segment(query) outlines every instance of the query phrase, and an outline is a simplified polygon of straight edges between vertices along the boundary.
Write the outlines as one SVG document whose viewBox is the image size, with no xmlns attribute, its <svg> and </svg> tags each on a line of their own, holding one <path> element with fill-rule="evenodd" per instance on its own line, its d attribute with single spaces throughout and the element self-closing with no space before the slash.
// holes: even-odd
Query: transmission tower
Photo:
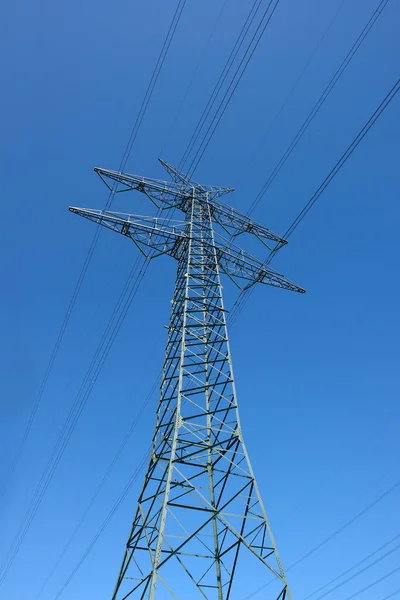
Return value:
<svg viewBox="0 0 400 600">
<path fill-rule="evenodd" d="M 269 573 L 272 581 L 263 596 L 269 600 L 291 600 L 290 592 L 243 439 L 239 418 L 220 276 L 222 272 L 244 289 L 258 282 L 297 292 L 304 290 L 235 245 L 233 239 L 243 233 L 250 233 L 266 244 L 284 245 L 286 241 L 219 200 L 221 196 L 234 190 L 201 185 L 161 160 L 172 181 L 167 182 L 98 168 L 94 169 L 112 191 L 136 190 L 145 194 L 160 210 L 178 209 L 186 215 L 183 221 L 69 207 L 71 211 L 130 238 L 149 260 L 164 253 L 176 259 L 178 264 L 151 455 L 112 599 L 174 600 L 242 600 L 252 580 L 256 584 Z M 228 240 L 216 231 L 215 223 L 229 235 Z"/>
</svg>

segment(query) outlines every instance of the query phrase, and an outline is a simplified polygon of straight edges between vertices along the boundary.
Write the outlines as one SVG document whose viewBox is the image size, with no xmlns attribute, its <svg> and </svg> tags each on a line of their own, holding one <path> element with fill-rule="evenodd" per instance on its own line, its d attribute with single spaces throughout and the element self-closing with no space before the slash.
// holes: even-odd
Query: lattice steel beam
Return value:
<svg viewBox="0 0 400 600">
<path fill-rule="evenodd" d="M 165 253 L 175 258 L 178 264 L 151 456 L 112 599 L 174 600 L 235 600 L 245 593 L 244 577 L 265 572 L 272 576 L 273 582 L 263 596 L 269 600 L 291 600 L 290 592 L 243 439 L 239 417 L 220 276 L 221 270 L 238 282 L 242 280 L 248 285 L 258 282 L 299 292 L 304 290 L 247 253 L 215 234 L 214 224 L 223 225 L 226 230 L 245 231 L 259 236 L 262 227 L 216 200 L 226 189 L 200 185 L 163 162 L 173 179 L 172 184 L 109 171 L 97 170 L 103 178 L 109 178 L 146 194 L 154 201 L 183 211 L 186 218 L 183 222 L 70 207 L 71 211 L 128 237 L 150 258 Z M 269 238 L 281 244 L 285 241 L 263 228 Z"/>
</svg>

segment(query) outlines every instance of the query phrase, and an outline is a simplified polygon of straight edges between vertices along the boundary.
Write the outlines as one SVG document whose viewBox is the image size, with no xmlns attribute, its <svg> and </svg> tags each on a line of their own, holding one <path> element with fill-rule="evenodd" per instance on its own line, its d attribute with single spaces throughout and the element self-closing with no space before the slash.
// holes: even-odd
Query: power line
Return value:
<svg viewBox="0 0 400 600">
<path fill-rule="evenodd" d="M 70 543 L 72 543 L 72 540 L 75 536 L 77 531 L 81 526 L 88 513 L 90 509 L 90 507 L 88 507 L 84 514 L 84 515 L 79 523 L 78 523 L 76 531 L 70 538 L 66 545 L 67 546 L 69 547 Z M 64 555 L 68 548 L 65 547 L 64 548 L 57 563 L 53 568 L 42 588 L 43 589 L 54 572 L 62 558 L 63 554 Z M 132 133 L 129 141 L 128 145 L 134 142 L 136 138 L 137 132 L 137 130 L 134 136 Z M 126 157 L 124 153 L 123 161 L 122 159 L 119 171 L 123 170 L 124 166 L 124 160 L 126 164 Z M 142 112 L 140 111 L 137 119 L 135 124 L 135 126 L 138 122 L 140 127 L 141 120 L 139 120 L 139 116 Z M 90 377 L 91 376 L 87 374 L 86 378 L 86 382 L 85 380 L 83 386 Z M 51 478 L 54 473 L 56 466 L 51 472 Z M 96 491 L 95 496 L 97 497 L 98 493 L 100 493 L 100 489 Z M 48 483 L 45 487 L 46 490 L 48 486 Z M 113 196 L 111 192 L 110 197 Z M 88 400 L 86 396 L 85 401 Z M 182 11 L 182 9 L 181 8 L 180 15 Z M 73 428 L 75 427 L 76 423 L 75 421 L 75 424 Z M 112 464 L 115 464 L 114 460 Z M 59 461 L 58 459 L 57 464 L 57 466 Z M 142 106 L 142 108 L 144 104 L 143 102 Z M 125 284 L 125 288 L 126 286 L 128 284 Z M 37 509 L 36 507 L 35 514 Z M 0 582 L 1 584 L 1 580 L 0 578 Z M 176 12 L 175 15 L 177 14 Z M 165 42 L 164 45 L 165 47 Z M 95 356 L 96 358 L 96 353 Z M 72 436 L 72 431 L 71 434 Z M 65 450 L 65 445 L 64 448 Z M 42 496 L 43 497 L 44 493 Z"/>
<path fill-rule="evenodd" d="M 289 566 L 286 570 L 288 571 L 294 568 L 314 554 L 340 534 L 382 501 L 384 499 L 396 490 L 400 485 L 400 479 L 374 500 L 341 526 L 306 553 Z M 274 580 L 271 580 L 247 596 L 244 600 L 248 600 L 257 595 L 270 584 Z"/>
<path fill-rule="evenodd" d="M 352 566 L 343 572 L 339 575 L 332 579 L 327 583 L 320 587 L 316 590 L 310 594 L 306 596 L 303 600 L 307 600 L 330 585 L 349 573 L 360 565 L 367 560 L 388 546 L 400 537 L 400 533 L 381 546 Z"/>
<path fill-rule="evenodd" d="M 208 38 L 200 58 L 192 74 L 191 78 L 177 110 L 173 121 L 170 127 L 165 140 L 162 148 L 160 151 L 158 156 L 162 157 L 165 150 L 168 144 L 170 138 L 182 112 L 185 101 L 188 96 L 193 84 L 196 77 L 198 71 L 203 61 L 212 40 L 214 36 L 219 23 L 228 0 L 224 0 L 217 17 L 212 30 Z"/>
<path fill-rule="evenodd" d="M 329 181 L 333 178 L 332 173 L 336 173 L 341 167 L 357 146 L 398 91 L 400 80 L 399 80 L 384 99 L 363 128 L 346 151 L 339 160 L 328 176 L 325 181 Z M 391 487 L 391 488 L 357 514 L 357 515 L 348 521 L 341 527 L 289 567 L 289 569 L 294 567 L 317 551 L 344 530 L 351 525 L 358 519 L 377 504 L 400 485 L 400 480 Z M 290 227 L 285 237 L 291 234 Z M 321 185 L 317 191 L 321 189 Z M 314 202 L 317 201 L 315 197 Z"/>
<path fill-rule="evenodd" d="M 324 540 L 314 547 L 304 555 L 289 566 L 288 570 L 292 569 L 302 562 L 308 558 L 313 554 L 319 550 L 329 542 L 363 516 L 373 508 L 385 498 L 394 491 L 400 486 L 400 480 L 399 480 L 372 502 L 364 508 L 353 517 L 327 537 Z"/>
<path fill-rule="evenodd" d="M 145 409 L 159 380 L 159 376 L 154 383 L 152 389 L 125 437 L 111 464 L 98 489 L 85 510 L 74 532 L 64 548 L 36 598 L 38 598 L 63 558 L 78 530 L 82 524 L 104 484 L 103 481 L 107 478 L 115 464 Z M 327 543 L 352 524 L 396 489 L 400 484 L 400 480 L 392 486 L 350 520 L 314 548 L 300 559 L 291 565 L 288 570 L 293 568 Z M 399 534 L 344 572 L 305 598 L 304 600 L 311 597 L 364 562 L 381 550 L 400 537 Z M 95 541 L 90 544 L 78 562 L 78 566 L 74 568 L 67 580 L 67 586 L 88 555 L 94 544 L 98 539 L 105 528 L 104 522 L 100 527 L 95 537 Z M 399 548 L 399 545 L 363 569 L 341 584 L 342 585 L 354 577 L 363 572 Z M 247 600 L 255 596 L 272 582 L 269 582 L 244 599 Z M 111 512 L 114 514 L 116 509 L 115 504 Z M 335 587 L 327 593 L 334 591 Z M 318 600 L 325 596 L 321 595 Z M 61 589 L 64 591 L 66 585 Z M 138 469 L 143 468 L 139 466 Z"/>
<path fill-rule="evenodd" d="M 398 79 L 388 93 L 351 143 L 332 169 L 328 175 L 293 222 L 285 232 L 284 237 L 286 238 L 290 236 L 298 226 L 323 192 L 349 158 L 371 128 L 396 95 L 400 89 L 400 79 Z"/>
<path fill-rule="evenodd" d="M 0 494 L 0 505 L 10 484 L 16 470 L 18 466 L 39 407 L 58 352 L 73 310 L 93 255 L 94 250 L 99 236 L 97 231 L 91 244 L 76 284 L 66 312 L 53 349 L 42 381 L 31 412 L 22 438 L 14 455 L 11 466 L 5 478 L 5 482 Z"/>
<path fill-rule="evenodd" d="M 249 12 L 225 64 L 200 118 L 183 154 L 183 156 L 178 166 L 178 170 L 183 170 L 185 164 L 200 134 L 201 130 L 205 123 L 215 103 L 219 93 L 242 46 L 245 38 L 249 30 L 263 0 L 254 0 L 253 4 Z"/>
<path fill-rule="evenodd" d="M 253 202 L 248 212 L 249 215 L 260 201 L 266 190 L 272 182 L 271 177 L 275 178 L 278 171 L 284 163 L 307 128 L 309 124 L 316 114 L 329 93 L 332 90 L 338 79 L 362 43 L 379 16 L 387 4 L 388 0 L 382 0 L 360 34 L 338 69 L 337 70 L 305 121 L 272 173 L 270 177 L 264 185 L 261 191 Z M 229 315 L 229 322 L 233 323 L 240 313 L 244 305 L 254 291 L 252 288 L 240 294 L 236 300 Z M 290 235 L 298 225 L 294 221 L 283 237 Z M 274 250 L 265 261 L 266 265 L 270 264 L 276 253 Z M 299 222 L 304 218 L 304 215 Z"/>
<path fill-rule="evenodd" d="M 399 481 L 371 504 L 369 505 L 349 521 L 330 536 L 288 568 L 292 568 L 307 558 L 340 533 L 374 506 L 395 489 L 400 483 Z M 396 86 L 394 86 L 391 91 L 375 112 L 367 123 L 369 129 L 394 96 Z M 361 140 L 367 130 L 366 130 L 361 138 L 360 134 L 354 139 L 358 139 L 357 145 Z M 349 154 L 350 155 L 354 148 Z M 391 92 L 392 96 L 390 97 Z"/>
<path fill-rule="evenodd" d="M 259 10 L 263 0 L 255 0 L 249 12 L 233 47 L 220 75 L 186 148 L 178 167 L 181 171 L 188 159 L 212 110 L 222 89 L 224 83 L 243 45 L 247 35 Z M 206 144 L 207 147 L 223 115 L 253 55 L 270 20 L 278 4 L 279 0 L 270 0 L 268 5 L 262 17 L 250 42 L 247 47 L 238 67 L 230 82 L 222 100 L 200 145 L 200 149 L 216 118 L 217 120 Z M 247 60 L 236 82 L 235 79 L 249 51 L 250 55 Z M 206 147 L 204 147 L 196 163 L 197 167 L 204 153 Z M 230 90 L 231 92 L 224 105 L 222 113 L 218 116 L 218 114 Z M 253 48 L 251 47 L 255 40 L 259 31 L 263 24 L 264 25 Z M 274 5 L 270 12 L 270 7 L 274 1 Z M 199 149 L 196 154 L 197 157 Z"/>
<path fill-rule="evenodd" d="M 321 195 L 332 181 L 360 143 L 396 95 L 400 89 L 400 80 L 399 78 L 355 137 L 342 155 L 320 185 L 283 235 L 285 239 L 289 238 L 314 205 Z M 235 321 L 243 308 L 245 303 L 253 292 L 252 287 L 245 292 L 239 295 L 234 304 L 229 317 L 230 323 Z M 265 265 L 269 265 L 277 252 L 273 250 L 265 261 Z"/>
<path fill-rule="evenodd" d="M 149 103 L 154 91 L 158 79 L 170 47 L 172 40 L 174 36 L 184 8 L 187 0 L 179 0 L 170 25 L 160 53 L 144 98 L 132 131 L 118 171 L 123 171 L 127 163 L 130 153 L 135 142 L 142 122 Z"/>
<path fill-rule="evenodd" d="M 193 176 L 224 114 L 255 52 L 277 7 L 279 0 L 270 0 L 268 5 L 246 50 L 244 55 L 230 83 L 208 128 L 192 161 L 188 170 L 188 175 Z"/>
<path fill-rule="evenodd" d="M 398 589 L 381 599 L 382 600 L 388 600 L 396 595 L 400 593 L 400 588 L 398 588 Z"/>
<path fill-rule="evenodd" d="M 209 141 L 207 144 L 208 146 Z M 200 157 L 201 159 L 202 154 Z M 215 132 L 215 127 L 214 130 Z M 203 152 L 204 154 L 204 149 Z M 242 74 L 243 74 L 243 73 L 242 72 Z M 236 83 L 236 85 L 237 85 L 237 84 Z M 235 88 L 236 90 L 236 87 Z M 222 115 L 221 114 L 221 116 L 222 116 Z M 220 116 L 220 118 L 221 118 L 221 117 Z M 218 121 L 219 123 L 219 120 Z M 217 122 L 217 124 L 218 124 L 218 123 Z M 210 137 L 210 139 L 211 139 L 211 138 Z M 197 164 L 198 164 L 198 163 L 197 162 Z M 58 597 L 58 596 L 57 595 L 57 597 Z"/>
<path fill-rule="evenodd" d="M 283 112 L 285 107 L 305 74 L 307 70 L 331 29 L 340 12 L 343 7 L 346 0 L 342 0 L 335 13 L 329 23 L 323 34 L 310 54 L 302 70 L 288 93 L 279 109 L 268 126 L 259 143 L 256 150 L 260 148 L 264 143 L 273 126 Z M 255 151 L 249 160 L 249 164 L 251 163 L 256 153 Z M 246 167 L 242 170 L 246 171 Z"/>
<path fill-rule="evenodd" d="M 54 600 L 58 600 L 61 596 L 77 572 L 84 562 L 97 541 L 108 525 L 114 515 L 132 488 L 143 468 L 149 459 L 151 453 L 151 449 L 149 449 L 142 458 L 139 464 L 124 489 L 111 509 L 89 544 L 83 553 L 68 577 L 54 598 Z"/>
<path fill-rule="evenodd" d="M 377 498 L 331 534 L 300 558 L 290 565 L 288 569 L 292 569 L 318 551 L 324 546 L 353 524 L 378 504 L 389 495 L 397 489 L 400 485 L 400 480 L 399 480 L 389 488 L 382 494 Z"/>
<path fill-rule="evenodd" d="M 251 214 L 256 208 L 300 140 L 341 77 L 363 43 L 374 25 L 386 6 L 389 0 L 380 0 L 379 4 L 340 65 L 310 112 L 273 170 L 268 178 L 261 188 L 251 205 L 247 214 Z"/>
<path fill-rule="evenodd" d="M 385 580 L 392 575 L 397 572 L 400 571 L 400 567 L 397 567 L 383 576 L 374 581 L 368 585 L 347 597 L 345 600 L 351 600 L 362 593 L 368 590 Z M 395 594 L 392 594 L 387 597 L 390 597 L 394 595 Z"/>
<path fill-rule="evenodd" d="M 333 592 L 368 570 L 383 560 L 396 551 L 400 548 L 400 544 L 390 550 L 380 557 L 379 557 L 343 581 L 339 583 L 331 589 L 325 592 L 315 600 L 320 600 Z"/>
<path fill-rule="evenodd" d="M 246 48 L 238 66 L 230 81 L 222 99 L 197 150 L 188 170 L 193 174 L 197 168 L 203 155 L 215 132 L 222 117 L 225 112 L 234 93 L 241 80 L 254 53 L 280 0 L 270 0 Z M 190 155 L 217 101 L 218 97 L 229 74 L 232 69 L 247 36 L 260 9 L 263 0 L 255 0 L 249 12 L 219 77 L 184 152 L 178 167 L 182 171 Z"/>
<path fill-rule="evenodd" d="M 87 505 L 72 533 L 68 539 L 55 562 L 50 570 L 35 599 L 39 598 L 54 574 L 71 545 L 86 519 L 96 500 L 106 483 L 111 473 L 137 426 L 139 421 L 152 398 L 159 384 L 161 376 L 161 371 L 154 382 L 145 400 L 142 404 L 131 423 L 131 424 L 112 460 L 102 478 L 93 495 Z"/>
<path fill-rule="evenodd" d="M 115 308 L 98 347 L 76 397 L 73 405 L 64 424 L 63 428 L 54 446 L 49 460 L 40 479 L 25 515 L 12 543 L 1 570 L 0 584 L 3 583 L 16 557 L 52 479 L 87 401 L 101 370 L 106 360 L 128 310 L 138 290 L 147 268 L 147 261 L 140 271 L 133 287 L 126 298 L 120 313 L 116 317 L 119 306 Z M 137 264 L 140 259 L 138 258 L 131 273 L 135 273 Z"/>
<path fill-rule="evenodd" d="M 160 372 L 153 384 L 144 402 L 135 416 L 130 427 L 104 475 L 91 499 L 83 512 L 77 524 L 50 571 L 35 598 L 38 599 L 41 595 L 67 552 L 80 529 L 109 477 L 125 447 L 133 433 L 139 421 L 143 414 L 160 382 L 162 372 Z"/>
<path fill-rule="evenodd" d="M 0 493 L 0 504 L 18 466 L 39 407 L 56 358 L 72 313 L 100 236 L 101 229 L 99 225 L 94 235 L 77 281 L 54 346 L 50 358 L 23 435 L 22 439 L 16 451 L 9 471 L 5 479 L 5 483 Z M 133 127 L 118 170 L 124 169 L 135 142 L 154 90 L 185 5 L 187 0 L 179 0 L 149 83 L 141 106 Z M 110 208 L 117 184 L 110 192 L 105 207 L 105 211 Z"/>
</svg>

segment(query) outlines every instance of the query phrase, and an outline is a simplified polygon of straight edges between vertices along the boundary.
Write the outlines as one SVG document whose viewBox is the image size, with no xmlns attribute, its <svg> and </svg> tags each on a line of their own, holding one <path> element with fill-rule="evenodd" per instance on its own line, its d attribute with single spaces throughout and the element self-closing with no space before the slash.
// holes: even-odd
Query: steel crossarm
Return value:
<svg viewBox="0 0 400 600">
<path fill-rule="evenodd" d="M 257 223 L 244 214 L 224 203 L 216 202 L 210 200 L 210 209 L 213 221 L 219 224 L 232 237 L 236 237 L 244 233 L 252 234 L 265 244 L 265 240 L 271 240 L 277 243 L 280 247 L 287 244 L 287 241 L 262 225 Z"/>
<path fill-rule="evenodd" d="M 116 232 L 132 239 L 144 255 L 149 258 L 154 258 L 162 254 L 166 254 L 178 258 L 180 245 L 185 238 L 183 232 L 183 221 L 181 225 L 176 223 L 172 225 L 162 224 L 165 220 L 155 217 L 139 217 L 135 215 L 98 210 L 73 207 L 69 207 L 70 212 L 77 214 Z M 151 253 L 146 248 L 151 248 L 155 251 Z"/>
<path fill-rule="evenodd" d="M 95 171 L 111 191 L 118 193 L 135 190 L 145 194 L 159 209 L 177 208 L 184 211 L 192 193 L 181 186 L 173 182 L 168 182 L 161 180 L 99 168 L 94 168 Z M 111 186 L 107 180 L 112 180 L 124 186 L 120 189 Z"/>
<path fill-rule="evenodd" d="M 194 189 L 199 196 L 206 195 L 210 208 L 212 219 L 228 232 L 233 238 L 243 233 L 248 233 L 253 234 L 263 242 L 266 239 L 271 240 L 282 246 L 288 242 L 276 234 L 266 227 L 254 221 L 243 213 L 222 202 L 215 200 L 220 196 L 234 191 L 234 188 L 225 188 L 209 186 L 205 186 L 195 181 L 161 159 L 158 160 L 170 175 L 176 184 L 181 183 L 188 191 Z"/>
<path fill-rule="evenodd" d="M 168 220 L 155 217 L 141 217 L 136 215 L 91 209 L 70 207 L 70 211 L 86 218 L 132 239 L 143 253 L 149 258 L 153 258 L 162 254 L 167 254 L 175 258 L 179 259 L 179 250 L 184 239 L 188 237 L 183 230 L 184 222 L 175 222 L 172 226 Z M 267 266 L 247 252 L 231 244 L 227 245 L 217 243 L 204 245 L 208 248 L 208 253 L 211 258 L 215 251 L 220 268 L 240 287 L 236 280 L 244 280 L 249 282 L 248 287 L 256 283 L 262 283 L 283 289 L 304 293 L 305 290 L 287 279 L 283 275 Z M 150 254 L 142 246 L 153 248 L 154 252 Z"/>
<path fill-rule="evenodd" d="M 216 200 L 220 196 L 234 191 L 234 189 L 211 186 L 206 186 L 192 180 L 170 165 L 161 160 L 161 163 L 174 180 L 170 182 L 99 168 L 95 168 L 95 170 L 109 189 L 114 190 L 107 180 L 112 180 L 122 185 L 121 189 L 115 189 L 117 193 L 134 190 L 144 193 L 160 209 L 176 208 L 185 211 L 194 193 L 200 202 L 207 202 L 210 207 L 211 216 L 214 222 L 218 223 L 230 236 L 236 237 L 244 233 L 254 234 L 260 241 L 271 240 L 281 247 L 288 242 L 264 226 L 250 219 L 247 215 L 228 205 Z"/>
<path fill-rule="evenodd" d="M 231 244 L 227 245 L 216 244 L 216 252 L 219 265 L 226 275 L 232 278 L 235 282 L 236 278 L 246 280 L 250 282 L 249 287 L 256 283 L 263 283 L 275 287 L 301 293 L 305 293 L 305 289 L 292 282 L 278 272 L 263 263 L 258 259 L 241 249 Z"/>
</svg>

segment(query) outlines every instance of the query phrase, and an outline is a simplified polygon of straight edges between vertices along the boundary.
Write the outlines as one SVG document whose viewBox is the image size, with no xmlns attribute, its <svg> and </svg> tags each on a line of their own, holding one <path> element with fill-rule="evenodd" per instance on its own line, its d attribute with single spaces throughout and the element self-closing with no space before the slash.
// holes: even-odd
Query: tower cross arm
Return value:
<svg viewBox="0 0 400 600">
<path fill-rule="evenodd" d="M 249 217 L 236 209 L 218 201 L 209 200 L 210 209 L 213 220 L 229 233 L 232 237 L 236 237 L 244 233 L 249 233 L 254 235 L 258 238 L 265 244 L 265 240 L 270 240 L 281 246 L 286 245 L 287 241 L 283 238 L 279 236 L 266 227 L 254 221 Z"/>
<path fill-rule="evenodd" d="M 193 189 L 198 196 L 199 200 L 208 203 L 213 221 L 219 224 L 231 237 L 236 237 L 243 233 L 249 233 L 255 235 L 266 245 L 265 240 L 270 240 L 281 246 L 285 245 L 287 241 L 276 234 L 266 227 L 254 221 L 242 212 L 219 200 L 220 196 L 233 192 L 233 188 L 210 186 L 206 186 L 196 181 L 163 160 L 159 159 L 160 162 L 166 170 L 176 185 L 180 185 L 182 189 L 186 189 L 190 193 Z"/>
<path fill-rule="evenodd" d="M 163 209 L 171 208 L 184 209 L 191 194 L 181 186 L 174 182 L 168 182 L 161 180 L 114 171 L 96 167 L 95 171 L 110 190 L 115 193 L 119 193 L 127 191 L 135 190 L 145 194 L 158 208 Z M 109 181 L 119 184 L 121 187 L 115 185 L 110 185 Z"/>
<path fill-rule="evenodd" d="M 180 246 L 185 238 L 183 231 L 184 222 L 172 221 L 156 217 L 146 217 L 85 208 L 69 207 L 70 212 L 77 214 L 100 225 L 112 230 L 133 240 L 143 254 L 149 258 L 153 258 L 162 254 L 167 254 L 178 259 Z"/>
<path fill-rule="evenodd" d="M 184 230 L 184 222 L 154 217 L 149 217 L 92 209 L 69 207 L 70 212 L 77 214 L 100 225 L 132 239 L 144 255 L 149 258 L 153 258 L 162 254 L 167 254 L 178 259 L 183 241 L 189 239 Z M 247 287 L 259 282 L 275 287 L 303 293 L 305 290 L 245 251 L 230 243 L 217 243 L 215 245 L 206 243 L 210 257 L 215 251 L 221 270 L 237 283 L 237 280 L 243 280 L 248 282 Z M 224 240 L 221 236 L 215 236 Z"/>
<path fill-rule="evenodd" d="M 283 275 L 271 268 L 261 261 L 243 250 L 231 244 L 228 245 L 218 244 L 216 248 L 217 259 L 221 269 L 224 272 L 236 282 L 237 279 L 248 281 L 246 288 L 251 286 L 256 283 L 261 283 L 280 288 L 301 293 L 305 293 L 306 290 L 288 279 Z"/>
</svg>

